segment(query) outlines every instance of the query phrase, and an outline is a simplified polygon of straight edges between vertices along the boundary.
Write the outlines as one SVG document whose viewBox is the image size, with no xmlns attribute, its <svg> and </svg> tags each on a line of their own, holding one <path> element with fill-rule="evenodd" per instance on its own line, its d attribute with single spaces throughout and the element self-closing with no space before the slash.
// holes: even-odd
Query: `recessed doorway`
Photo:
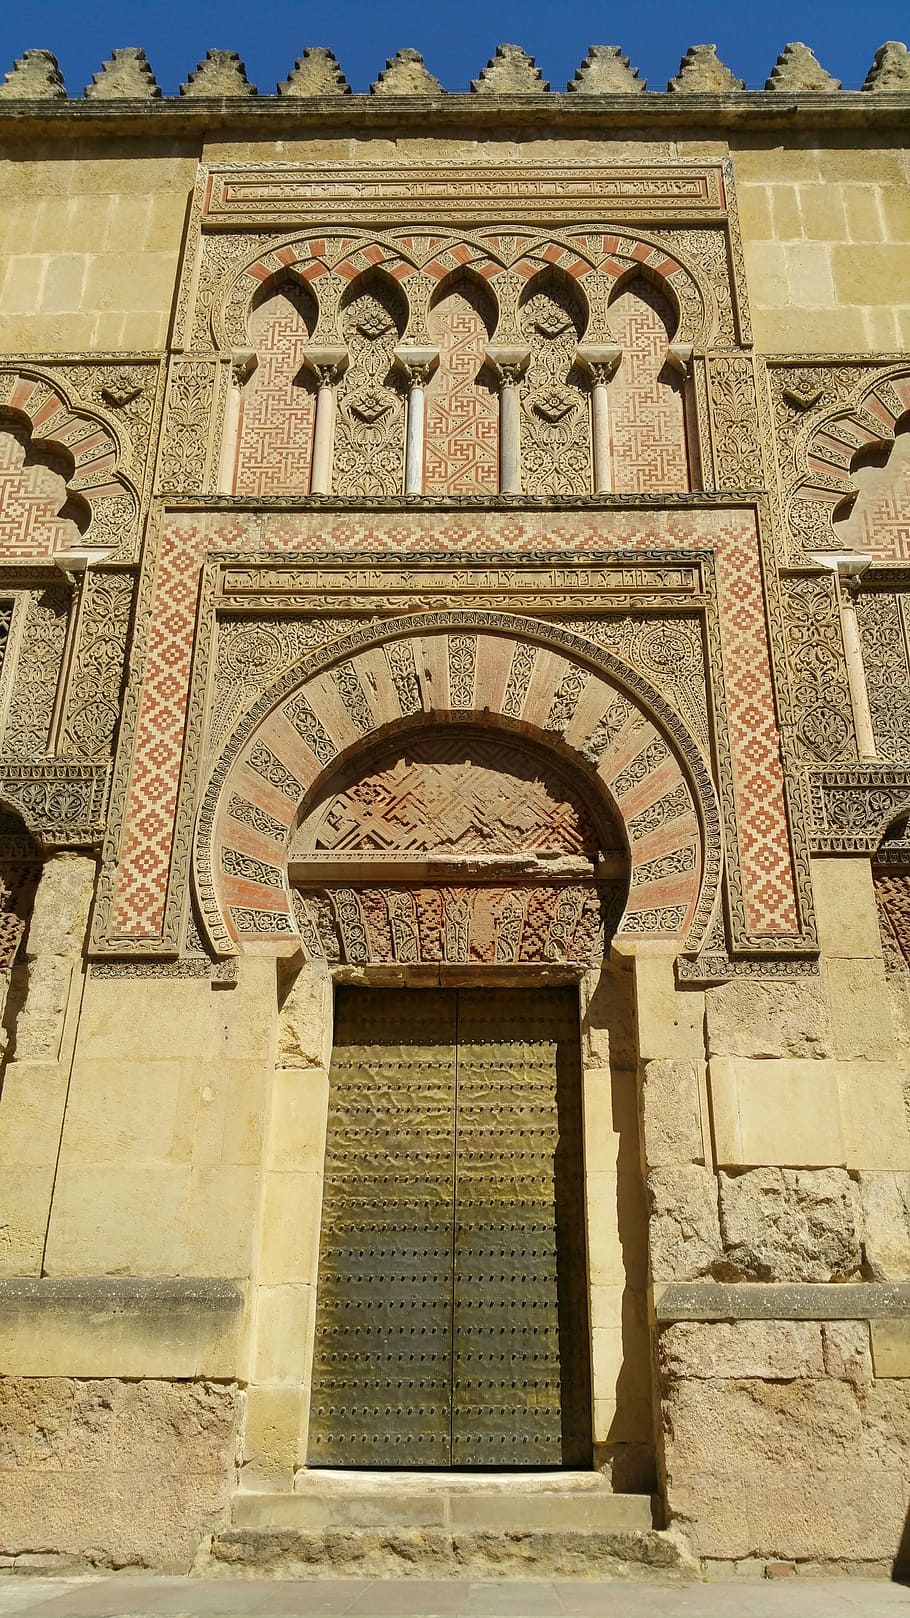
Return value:
<svg viewBox="0 0 910 1618">
<path fill-rule="evenodd" d="M 338 989 L 331 1075 L 308 1462 L 315 1467 L 577 1468 L 591 1465 L 591 1396 L 584 1219 L 578 996 L 573 988 Z"/>
</svg>

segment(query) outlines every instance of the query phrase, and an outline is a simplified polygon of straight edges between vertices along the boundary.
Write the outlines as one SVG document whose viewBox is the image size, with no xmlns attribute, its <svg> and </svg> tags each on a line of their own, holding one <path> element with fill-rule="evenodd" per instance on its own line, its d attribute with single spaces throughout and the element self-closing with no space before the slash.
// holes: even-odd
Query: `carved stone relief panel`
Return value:
<svg viewBox="0 0 910 1618">
<path fill-rule="evenodd" d="M 527 742 L 451 728 L 420 732 L 355 771 L 340 791 L 333 782 L 311 807 L 291 846 L 297 920 L 305 948 L 341 963 L 495 963 L 591 961 L 602 958 L 605 940 L 618 924 L 625 890 L 625 857 L 619 828 L 593 810 L 554 759 Z M 616 868 L 612 884 L 596 877 L 605 858 Z M 414 881 L 415 872 L 431 862 L 437 881 Z M 340 885 L 319 874 L 340 865 L 345 873 Z"/>
<path fill-rule="evenodd" d="M 461 279 L 454 281 L 429 311 L 428 326 L 431 342 L 439 350 L 439 364 L 427 386 L 424 451 L 424 491 L 428 494 L 492 494 L 498 491 L 498 404 L 491 386 L 480 377 L 487 348 L 496 326 L 496 309 L 492 295 L 478 281 Z"/>
<path fill-rule="evenodd" d="M 518 881 L 506 884 L 409 886 L 295 890 L 295 912 L 303 949 L 310 958 L 325 958 L 332 964 L 359 966 L 369 964 L 593 965 L 601 961 L 621 915 L 624 891 L 620 884 L 531 884 Z"/>
<path fill-rule="evenodd" d="M 311 651 L 338 637 L 351 626 L 346 618 L 309 617 L 255 620 L 228 618 L 219 619 L 212 705 L 209 720 L 209 741 L 212 752 L 220 749 L 231 730 L 269 684 Z"/>
<path fill-rule="evenodd" d="M 91 571 L 84 576 L 79 624 L 79 639 L 68 691 L 59 750 L 61 756 L 106 760 L 111 754 L 121 711 L 121 699 L 134 586 L 132 574 Z"/>
<path fill-rule="evenodd" d="M 781 581 L 793 717 L 793 732 L 797 753 L 802 760 L 826 763 L 856 757 L 856 740 L 834 575 L 827 573 L 807 575 L 785 575 Z"/>
<path fill-rule="evenodd" d="M 710 750 L 707 679 L 702 622 L 698 617 L 674 614 L 665 618 L 641 614 L 615 614 L 571 620 L 571 628 L 613 651 L 655 684 L 680 715 L 706 750 Z"/>
<path fill-rule="evenodd" d="M 327 853 L 366 856 L 388 855 L 532 857 L 562 853 L 594 862 L 606 848 L 618 856 L 624 845 L 618 827 L 598 825 L 592 809 L 553 758 L 532 747 L 503 736 L 455 730 L 427 735 L 419 732 L 404 746 L 394 746 L 387 762 L 357 768 L 349 785 L 329 789 L 310 809 L 291 845 L 291 859 Z"/>
<path fill-rule="evenodd" d="M 70 611 L 71 591 L 63 584 L 29 590 L 22 622 L 14 670 L 10 670 L 11 693 L 2 745 L 2 757 L 29 761 L 47 754 L 51 722 L 56 701 Z"/>
<path fill-rule="evenodd" d="M 232 481 L 234 492 L 243 496 L 305 495 L 309 490 L 315 410 L 314 385 L 303 368 L 305 349 L 315 327 L 318 313 L 313 293 L 296 283 L 283 283 L 255 308 L 250 321 L 250 339 L 259 362 L 241 391 L 235 459 Z"/>
<path fill-rule="evenodd" d="M 622 350 L 622 359 L 609 387 L 609 406 L 613 453 L 613 487 L 618 493 L 683 492 L 691 487 L 682 379 L 667 361 L 667 347 L 678 322 L 665 294 L 640 276 L 624 284 L 609 306 L 608 318 L 612 337 Z"/>
<path fill-rule="evenodd" d="M 878 869 L 875 873 L 875 888 L 884 938 L 892 944 L 892 953 L 899 956 L 905 973 L 910 973 L 910 871 Z"/>
<path fill-rule="evenodd" d="M 530 360 L 521 385 L 521 447 L 524 490 L 531 494 L 585 494 L 591 490 L 590 410 L 587 394 L 575 366 L 576 352 L 587 323 L 587 313 L 580 294 L 561 278 L 545 276 L 531 285 L 520 309 L 520 328 L 530 350 Z"/>
<path fill-rule="evenodd" d="M 910 759 L 910 606 L 910 593 L 902 590 L 889 591 L 876 589 L 860 592 L 856 603 L 873 729 L 878 753 L 883 759 L 901 761 Z"/>
<path fill-rule="evenodd" d="M 394 350 L 407 325 L 407 309 L 403 295 L 390 279 L 378 276 L 355 282 L 341 310 L 340 327 L 349 357 L 348 367 L 337 388 L 333 488 L 338 495 L 377 495 L 401 493 L 403 483 L 405 399 L 394 370 Z"/>
</svg>

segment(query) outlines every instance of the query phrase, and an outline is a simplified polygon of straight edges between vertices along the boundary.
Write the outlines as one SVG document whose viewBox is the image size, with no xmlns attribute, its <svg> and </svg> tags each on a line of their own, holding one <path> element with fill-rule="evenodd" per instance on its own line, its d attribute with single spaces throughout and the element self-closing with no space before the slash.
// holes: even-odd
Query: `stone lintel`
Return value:
<svg viewBox="0 0 910 1618">
<path fill-rule="evenodd" d="M 666 1286 L 657 1294 L 655 1312 L 659 1324 L 685 1320 L 706 1321 L 748 1319 L 771 1320 L 812 1320 L 904 1318 L 910 1316 L 910 1283 L 796 1283 L 792 1284 L 675 1282 Z"/>
</svg>

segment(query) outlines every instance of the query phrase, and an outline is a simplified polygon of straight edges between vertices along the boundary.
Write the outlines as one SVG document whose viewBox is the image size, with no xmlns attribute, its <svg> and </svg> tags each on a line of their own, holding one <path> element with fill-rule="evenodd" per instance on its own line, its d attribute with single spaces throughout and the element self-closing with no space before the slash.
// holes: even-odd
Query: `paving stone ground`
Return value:
<svg viewBox="0 0 910 1618">
<path fill-rule="evenodd" d="M 801 1577 L 769 1581 L 739 1579 L 680 1587 L 654 1583 L 631 1585 L 616 1581 L 511 1581 L 499 1583 L 447 1580 L 228 1580 L 122 1576 L 65 1580 L 11 1575 L 0 1578 L 0 1617 L 35 1618 L 910 1618 L 910 1588 L 876 1579 L 813 1580 Z"/>
</svg>

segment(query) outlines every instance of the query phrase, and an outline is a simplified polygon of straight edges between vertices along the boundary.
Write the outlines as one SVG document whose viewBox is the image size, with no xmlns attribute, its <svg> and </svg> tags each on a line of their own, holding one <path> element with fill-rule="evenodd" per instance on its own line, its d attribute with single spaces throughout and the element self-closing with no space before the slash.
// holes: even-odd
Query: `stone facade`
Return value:
<svg viewBox="0 0 910 1618">
<path fill-rule="evenodd" d="M 501 46 L 467 95 L 446 94 L 412 50 L 391 58 L 369 97 L 353 97 L 330 52 L 307 51 L 275 97 L 256 97 L 234 53 L 210 51 L 175 99 L 162 97 L 141 51 L 118 51 L 76 101 L 46 52 L 29 52 L 0 85 L 5 241 L 0 287 L 0 985 L 4 999 L 0 1109 L 0 1417 L 5 1495 L 0 1554 L 185 1568 L 205 1553 L 246 1564 L 249 1533 L 326 1570 L 339 1561 L 319 1532 L 329 1496 L 306 1463 L 336 990 L 577 986 L 593 1478 L 601 1492 L 659 1502 L 653 1557 L 888 1567 L 906 1561 L 910 1491 L 910 390 L 908 53 L 883 46 L 861 92 L 843 92 L 804 46 L 787 46 L 763 91 L 746 91 L 708 46 L 690 50 L 665 95 L 651 95 L 615 47 L 594 47 L 562 96 L 517 46 Z M 452 1566 L 451 1533 L 399 1542 L 409 1566 Z M 514 1528 L 522 1494 L 504 1482 L 489 1523 Z M 569 1567 L 582 1552 L 542 1536 L 539 1557 Z M 598 1539 L 594 1559 L 644 1552 Z"/>
</svg>

